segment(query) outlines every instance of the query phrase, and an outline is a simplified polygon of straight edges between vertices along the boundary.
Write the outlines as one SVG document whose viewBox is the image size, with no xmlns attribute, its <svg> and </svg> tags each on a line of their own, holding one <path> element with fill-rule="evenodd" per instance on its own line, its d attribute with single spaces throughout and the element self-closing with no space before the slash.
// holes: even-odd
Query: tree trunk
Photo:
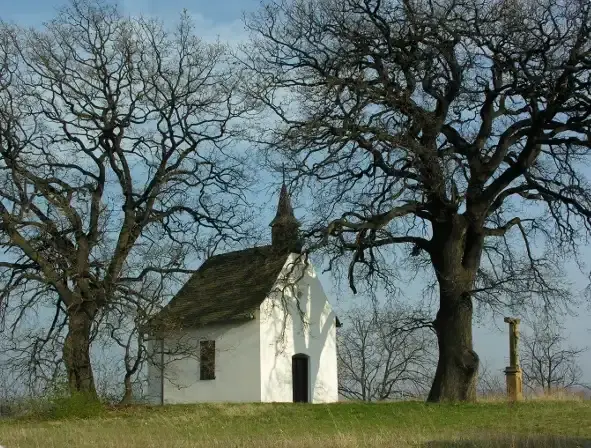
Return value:
<svg viewBox="0 0 591 448">
<path fill-rule="evenodd" d="M 93 374 L 90 357 L 90 337 L 93 315 L 85 310 L 81 310 L 69 313 L 68 326 L 68 333 L 65 340 L 63 348 L 63 355 L 67 373 L 69 389 L 71 394 L 79 393 L 85 395 L 92 400 L 98 399 Z"/>
<path fill-rule="evenodd" d="M 472 335 L 472 300 L 467 292 L 451 295 L 442 291 L 440 299 L 440 307 L 434 324 L 438 339 L 439 357 L 434 380 L 428 398 L 429 402 L 454 401 L 476 401 L 476 384 L 479 359 L 473 348 Z"/>
<path fill-rule="evenodd" d="M 133 391 L 131 377 L 130 375 L 125 375 L 124 380 L 124 394 L 121 400 L 120 401 L 120 405 L 128 405 L 132 403 L 133 399 Z"/>
<path fill-rule="evenodd" d="M 439 226 L 435 226 L 433 240 L 435 249 L 431 253 L 431 257 L 438 281 L 440 292 L 439 309 L 434 324 L 438 339 L 439 357 L 434 380 L 428 398 L 429 402 L 454 401 L 475 401 L 479 359 L 473 348 L 472 328 L 473 306 L 471 295 L 480 261 L 484 240 L 484 236 L 475 224 L 476 220 L 468 220 L 458 215 Z"/>
</svg>

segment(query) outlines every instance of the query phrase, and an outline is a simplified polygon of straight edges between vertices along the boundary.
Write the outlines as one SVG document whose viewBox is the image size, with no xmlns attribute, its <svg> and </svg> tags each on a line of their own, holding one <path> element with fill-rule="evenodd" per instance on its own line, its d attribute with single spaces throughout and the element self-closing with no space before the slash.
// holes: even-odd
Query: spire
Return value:
<svg viewBox="0 0 591 448">
<path fill-rule="evenodd" d="M 291 252 L 301 252 L 301 243 L 299 237 L 299 231 L 300 223 L 295 217 L 291 203 L 290 196 L 285 183 L 283 183 L 280 192 L 278 205 L 276 214 L 270 225 L 272 228 L 272 246 L 280 250 L 285 250 Z"/>
<path fill-rule="evenodd" d="M 279 198 L 278 206 L 276 214 L 273 220 L 270 225 L 272 226 L 276 223 L 280 221 L 287 221 L 285 220 L 297 221 L 295 217 L 291 203 L 291 199 L 287 189 L 287 187 L 284 182 L 281 188 Z"/>
</svg>

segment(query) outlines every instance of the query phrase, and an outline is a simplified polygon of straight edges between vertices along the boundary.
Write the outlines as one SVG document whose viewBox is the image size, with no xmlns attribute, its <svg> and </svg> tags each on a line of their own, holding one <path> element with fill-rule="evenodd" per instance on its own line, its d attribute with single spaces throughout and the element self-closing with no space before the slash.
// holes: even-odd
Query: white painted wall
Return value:
<svg viewBox="0 0 591 448">
<path fill-rule="evenodd" d="M 261 391 L 260 374 L 260 323 L 256 315 L 254 320 L 230 324 L 212 325 L 183 334 L 186 339 L 183 343 L 189 342 L 194 348 L 195 357 L 173 360 L 165 359 L 164 388 L 164 404 L 207 402 L 260 402 Z M 215 380 L 200 380 L 199 354 L 200 354 L 200 340 L 216 340 Z M 157 366 L 150 366 L 148 391 L 157 395 L 149 401 L 159 403 L 158 394 L 160 377 Z M 172 335 L 164 344 L 174 344 Z"/>
<path fill-rule="evenodd" d="M 265 402 L 293 402 L 292 375 L 292 355 L 302 353 L 309 356 L 310 378 L 309 377 L 311 403 L 337 402 L 338 397 L 336 338 L 336 317 L 313 267 L 309 265 L 294 290 L 281 288 L 281 281 L 262 304 L 260 311 L 261 337 L 261 400 Z M 296 272 L 292 267 L 297 255 L 292 254 L 287 261 L 281 276 L 290 274 L 299 279 L 301 271 Z M 304 313 L 303 322 L 297 305 L 298 301 L 300 310 Z"/>
<path fill-rule="evenodd" d="M 172 361 L 165 357 L 164 392 L 164 403 L 229 402 L 293 402 L 292 375 L 292 355 L 302 353 L 309 356 L 311 403 L 337 402 L 338 397 L 336 338 L 336 318 L 313 267 L 309 265 L 295 288 L 282 289 L 282 279 L 289 274 L 299 279 L 301 271 L 294 271 L 293 264 L 298 255 L 293 254 L 287 260 L 279 280 L 269 295 L 263 302 L 254 320 L 241 323 L 215 325 L 183 334 L 183 345 L 189 341 L 194 350 L 194 357 Z M 201 381 L 199 364 L 200 340 L 216 340 L 216 379 Z M 158 366 L 150 365 L 148 369 L 148 384 L 149 402 L 160 404 L 160 371 Z M 165 343 L 171 347 L 175 339 L 172 335 Z M 302 321 L 297 304 L 304 313 Z M 160 349 L 157 341 L 153 349 Z"/>
</svg>

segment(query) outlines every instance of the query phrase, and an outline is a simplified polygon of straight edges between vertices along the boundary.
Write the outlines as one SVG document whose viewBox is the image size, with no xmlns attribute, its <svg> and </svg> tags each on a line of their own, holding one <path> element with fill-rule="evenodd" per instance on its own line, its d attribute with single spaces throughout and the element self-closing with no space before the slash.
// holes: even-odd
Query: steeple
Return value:
<svg viewBox="0 0 591 448">
<path fill-rule="evenodd" d="M 278 250 L 298 253 L 302 250 L 302 245 L 299 236 L 299 231 L 300 223 L 295 217 L 291 203 L 291 200 L 285 183 L 283 183 L 280 192 L 277 212 L 274 218 L 270 224 L 272 228 L 272 246 Z"/>
</svg>

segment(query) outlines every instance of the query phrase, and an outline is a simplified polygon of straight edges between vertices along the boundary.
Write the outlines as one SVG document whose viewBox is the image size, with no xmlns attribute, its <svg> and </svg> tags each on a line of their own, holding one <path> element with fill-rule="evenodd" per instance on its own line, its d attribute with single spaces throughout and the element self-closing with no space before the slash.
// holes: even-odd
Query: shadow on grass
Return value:
<svg viewBox="0 0 591 448">
<path fill-rule="evenodd" d="M 548 436 L 517 436 L 513 437 L 510 436 L 506 437 L 495 437 L 466 440 L 440 441 L 430 441 L 421 445 L 422 448 L 478 448 L 482 447 L 491 448 L 574 448 L 591 448 L 591 439 L 584 439 L 568 437 Z"/>
</svg>

